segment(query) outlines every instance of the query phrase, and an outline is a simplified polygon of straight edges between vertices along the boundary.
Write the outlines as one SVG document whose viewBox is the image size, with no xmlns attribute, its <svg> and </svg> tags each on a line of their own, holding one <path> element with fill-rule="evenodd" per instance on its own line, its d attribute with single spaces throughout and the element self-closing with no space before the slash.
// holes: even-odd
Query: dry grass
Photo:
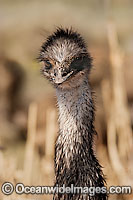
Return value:
<svg viewBox="0 0 133 200">
<path fill-rule="evenodd" d="M 133 61 L 132 56 L 132 34 L 133 29 L 131 20 L 133 15 L 129 0 L 124 2 L 124 0 L 113 2 L 112 6 L 115 24 L 117 28 L 115 28 L 114 24 L 108 23 L 108 27 L 106 32 L 106 19 L 104 13 L 104 5 L 95 0 L 85 1 L 84 4 L 80 1 L 43 1 L 1 1 L 0 11 L 1 15 L 0 22 L 1 26 L 0 37 L 0 52 L 2 52 L 0 58 L 0 71 L 1 75 L 0 86 L 0 180 L 0 187 L 4 181 L 9 181 L 14 184 L 21 182 L 25 184 L 36 185 L 53 185 L 54 181 L 54 144 L 58 132 L 56 104 L 52 88 L 40 77 L 38 66 L 34 58 L 37 57 L 39 47 L 46 36 L 57 26 L 73 26 L 82 33 L 88 43 L 88 47 L 94 58 L 94 69 L 91 76 L 91 81 L 97 97 L 96 128 L 99 136 L 96 142 L 97 146 L 97 155 L 104 168 L 104 173 L 106 174 L 108 186 L 113 185 L 133 185 L 133 172 L 132 168 L 133 162 L 132 153 L 132 131 L 133 117 L 131 112 L 133 103 L 132 78 L 133 71 L 132 65 Z M 8 68 L 5 68 L 5 62 L 2 62 L 3 56 L 6 61 L 8 57 L 21 64 L 26 77 L 22 84 L 23 88 L 19 89 L 19 93 L 15 93 L 16 101 L 12 102 L 12 96 L 9 95 L 12 88 L 15 73 L 8 72 Z M 52 199 L 52 196 L 42 195 L 23 195 L 19 196 L 14 193 L 10 196 L 6 196 L 0 193 L 0 200 L 23 200 L 28 199 L 47 200 Z M 111 195 L 110 200 L 121 200 L 133 199 L 132 195 Z M 15 107 L 14 112 L 9 110 Z"/>
</svg>

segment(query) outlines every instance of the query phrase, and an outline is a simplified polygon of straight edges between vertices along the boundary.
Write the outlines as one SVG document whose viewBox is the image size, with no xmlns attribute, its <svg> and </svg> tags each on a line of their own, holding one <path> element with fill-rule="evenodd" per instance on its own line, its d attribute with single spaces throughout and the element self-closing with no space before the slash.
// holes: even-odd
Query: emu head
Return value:
<svg viewBox="0 0 133 200">
<path fill-rule="evenodd" d="M 83 76 L 88 74 L 91 67 L 91 62 L 92 60 L 90 56 L 87 51 L 84 41 L 80 35 L 72 30 L 64 29 L 59 28 L 51 35 L 47 38 L 47 40 L 42 46 L 40 53 L 39 59 L 42 63 L 41 73 L 49 80 L 52 82 L 55 87 L 65 88 L 71 85 L 73 87 L 78 86 Z"/>
</svg>

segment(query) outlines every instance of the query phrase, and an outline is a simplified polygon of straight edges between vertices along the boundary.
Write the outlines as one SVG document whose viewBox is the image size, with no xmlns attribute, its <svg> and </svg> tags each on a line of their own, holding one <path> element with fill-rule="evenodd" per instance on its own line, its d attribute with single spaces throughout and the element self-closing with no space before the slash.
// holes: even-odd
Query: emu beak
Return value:
<svg viewBox="0 0 133 200">
<path fill-rule="evenodd" d="M 56 75 L 54 75 L 53 80 L 55 84 L 61 84 L 69 78 L 73 73 L 73 71 L 72 71 L 66 75 L 65 76 L 61 73 L 60 69 Z"/>
</svg>

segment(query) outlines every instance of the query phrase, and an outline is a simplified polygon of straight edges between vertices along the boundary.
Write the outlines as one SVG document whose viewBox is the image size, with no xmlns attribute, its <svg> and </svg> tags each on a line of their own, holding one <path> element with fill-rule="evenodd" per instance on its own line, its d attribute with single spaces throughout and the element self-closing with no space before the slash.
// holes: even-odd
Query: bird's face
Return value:
<svg viewBox="0 0 133 200">
<path fill-rule="evenodd" d="M 76 57 L 74 57 L 70 60 L 65 60 L 62 62 L 58 62 L 60 61 L 49 59 L 51 58 L 44 59 L 42 68 L 42 72 L 44 76 L 48 79 L 56 86 L 58 86 L 62 84 L 68 82 L 66 81 L 71 81 L 71 79 L 76 80 L 76 76 L 77 77 L 85 72 L 88 64 L 88 56 L 87 58 L 85 54 L 84 56 L 83 54 Z M 78 82 L 78 77 L 77 80 Z"/>
<path fill-rule="evenodd" d="M 70 78 L 74 73 L 74 71 L 69 67 L 69 63 L 65 61 L 64 63 L 59 63 L 61 62 L 49 59 L 45 59 L 47 60 L 44 60 L 43 64 L 42 71 L 45 77 L 49 79 L 54 85 L 59 85 L 61 84 Z"/>
<path fill-rule="evenodd" d="M 59 39 L 52 43 L 52 45 L 48 46 L 46 50 L 41 52 L 41 56 L 42 68 L 41 70 L 43 75 L 56 87 L 60 87 L 63 88 L 68 87 L 68 85 L 75 86 L 79 84 L 80 82 L 79 78 L 85 74 L 89 69 L 90 64 L 91 60 L 88 54 L 84 48 L 80 48 L 74 41 L 64 38 L 59 38 Z"/>
</svg>

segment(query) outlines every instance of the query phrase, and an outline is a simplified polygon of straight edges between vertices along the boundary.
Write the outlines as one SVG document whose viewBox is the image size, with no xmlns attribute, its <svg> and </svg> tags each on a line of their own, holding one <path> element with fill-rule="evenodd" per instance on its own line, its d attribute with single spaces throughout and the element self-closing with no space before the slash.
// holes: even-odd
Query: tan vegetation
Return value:
<svg viewBox="0 0 133 200">
<path fill-rule="evenodd" d="M 37 1 L 33 0 L 29 1 L 6 1 L 0 1 L 0 62 L 0 166 L 0 187 L 6 180 L 14 184 L 21 182 L 26 185 L 54 185 L 54 144 L 58 131 L 56 101 L 54 91 L 44 78 L 39 74 L 39 65 L 35 59 L 37 57 L 39 49 L 43 41 L 50 32 L 57 26 L 69 27 L 72 26 L 80 32 L 85 37 L 88 44 L 88 48 L 94 58 L 94 66 L 91 76 L 91 82 L 96 94 L 96 120 L 95 124 L 98 135 L 96 138 L 96 153 L 98 158 L 104 167 L 104 174 L 106 174 L 108 187 L 112 185 L 131 185 L 133 188 L 133 134 L 132 130 L 133 124 L 133 94 L 132 83 L 133 69 L 132 65 L 133 61 L 133 40 L 132 36 L 133 32 L 132 20 L 133 14 L 132 10 L 133 2 L 129 0 L 122 0 L 110 1 L 110 5 L 106 5 L 104 1 L 89 0 L 87 1 L 62 1 L 58 0 L 54 1 Z M 8 196 L 0 193 L 0 200 L 15 200 L 28 199 L 47 200 L 52 199 L 52 195 L 18 195 L 14 193 Z M 133 199 L 133 195 L 110 195 L 109 200 L 121 200 Z M 110 6 L 112 16 L 113 20 L 109 21 L 106 17 L 106 12 L 107 6 Z"/>
</svg>

